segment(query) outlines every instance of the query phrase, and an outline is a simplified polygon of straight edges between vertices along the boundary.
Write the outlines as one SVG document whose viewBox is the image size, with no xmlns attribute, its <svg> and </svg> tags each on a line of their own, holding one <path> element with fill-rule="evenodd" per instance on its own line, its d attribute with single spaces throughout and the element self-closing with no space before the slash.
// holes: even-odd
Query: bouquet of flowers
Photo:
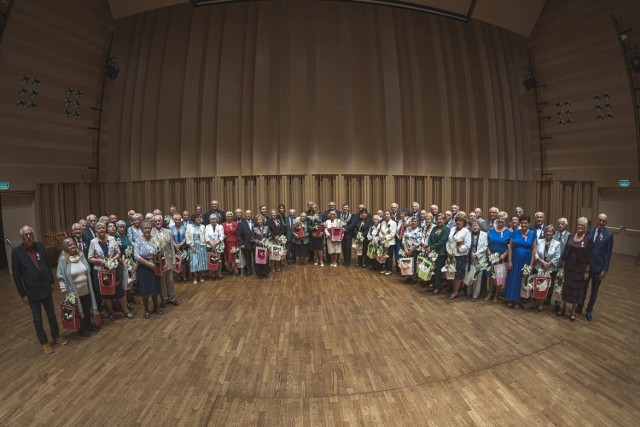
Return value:
<svg viewBox="0 0 640 427">
<path fill-rule="evenodd" d="M 150 242 L 151 246 L 155 249 L 155 254 L 153 255 L 154 269 L 154 274 L 158 276 L 163 275 L 163 271 L 167 264 L 165 257 L 163 247 L 164 249 L 165 241 L 164 236 L 160 233 L 156 233 L 152 238 Z"/>
<path fill-rule="evenodd" d="M 309 224 L 312 230 L 312 236 L 315 237 L 322 237 L 325 228 L 325 224 L 324 223 L 318 214 L 312 215 L 314 216 L 309 217 Z"/>
<path fill-rule="evenodd" d="M 214 249 L 214 252 L 218 254 L 222 254 L 224 251 L 224 242 L 221 241 Z"/>
<path fill-rule="evenodd" d="M 553 294 L 553 298 L 556 300 L 561 300 L 564 281 L 565 276 L 563 268 L 559 268 L 561 269 L 558 269 L 555 282 L 555 286 Z"/>
<path fill-rule="evenodd" d="M 294 235 L 299 239 L 303 237 L 304 233 L 304 228 L 302 223 L 299 217 L 296 217 L 292 225 L 292 230 Z"/>
<path fill-rule="evenodd" d="M 280 245 L 285 246 L 287 242 L 287 238 L 286 235 L 280 235 L 277 239 Z"/>
<path fill-rule="evenodd" d="M 521 288 L 521 297 L 525 298 L 529 298 L 533 289 L 533 275 L 531 275 L 531 269 L 529 264 L 525 264 L 522 269 Z"/>
<path fill-rule="evenodd" d="M 362 255 L 363 246 L 364 238 L 363 233 L 359 231 L 356 236 L 352 244 L 352 248 L 356 250 L 356 255 Z"/>
<path fill-rule="evenodd" d="M 165 224 L 169 224 L 171 219 L 173 218 L 169 215 L 165 215 L 164 218 L 164 220 Z"/>
<path fill-rule="evenodd" d="M 449 245 L 446 246 L 447 253 L 447 257 L 446 264 L 442 267 L 441 272 L 444 273 L 446 279 L 451 280 L 455 279 L 456 268 L 455 255 L 456 247 Z"/>
<path fill-rule="evenodd" d="M 392 241 L 395 237 L 394 233 L 392 233 L 390 228 L 381 226 L 380 229 L 380 234 L 382 238 L 382 243 L 385 248 L 388 248 L 391 244 Z"/>
<path fill-rule="evenodd" d="M 61 319 L 63 328 L 75 331 L 79 329 L 80 325 L 76 296 L 75 293 L 69 292 L 66 296 L 64 300 L 61 304 Z"/>
<path fill-rule="evenodd" d="M 64 300 L 64 304 L 71 306 L 75 306 L 77 303 L 76 294 L 71 292 L 67 293 L 65 298 Z"/>
<path fill-rule="evenodd" d="M 489 262 L 488 268 L 490 268 L 490 266 L 495 265 L 498 261 L 500 257 L 500 254 L 497 252 L 492 252 L 488 259 L 488 264 Z"/>
<path fill-rule="evenodd" d="M 474 280 L 476 280 L 479 278 L 483 271 L 487 271 L 490 267 L 489 268 L 489 264 L 486 259 L 483 259 L 483 260 L 477 263 L 476 266 L 476 271 L 474 276 Z"/>
<path fill-rule="evenodd" d="M 105 260 L 104 264 L 104 268 L 108 270 L 115 270 L 118 266 L 118 261 L 114 259 L 110 258 L 109 258 Z"/>
</svg>

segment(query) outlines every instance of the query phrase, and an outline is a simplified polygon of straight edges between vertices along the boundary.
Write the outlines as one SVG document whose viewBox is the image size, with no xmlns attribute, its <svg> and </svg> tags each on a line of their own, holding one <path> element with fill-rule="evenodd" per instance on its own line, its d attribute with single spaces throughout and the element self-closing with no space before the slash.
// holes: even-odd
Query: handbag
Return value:
<svg viewBox="0 0 640 427">
<path fill-rule="evenodd" d="M 256 247 L 255 254 L 255 263 L 263 265 L 267 263 L 268 257 L 268 252 L 266 248 L 262 247 Z"/>
<path fill-rule="evenodd" d="M 77 305 L 73 305 L 63 302 L 60 307 L 61 307 L 61 320 L 63 328 L 71 330 L 76 331 L 80 329 L 80 319 Z"/>
<path fill-rule="evenodd" d="M 402 276 L 410 276 L 414 274 L 414 259 L 413 257 L 409 257 L 407 258 L 400 258 L 399 260 L 399 264 Z"/>
</svg>

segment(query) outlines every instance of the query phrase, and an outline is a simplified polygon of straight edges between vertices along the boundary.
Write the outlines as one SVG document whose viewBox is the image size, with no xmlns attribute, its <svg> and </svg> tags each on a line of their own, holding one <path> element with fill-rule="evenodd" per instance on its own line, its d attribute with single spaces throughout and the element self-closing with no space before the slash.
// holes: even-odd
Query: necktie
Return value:
<svg viewBox="0 0 640 427">
<path fill-rule="evenodd" d="M 596 240 L 599 241 L 602 239 L 602 230 L 600 229 L 599 228 L 597 232 L 597 236 Z"/>
</svg>

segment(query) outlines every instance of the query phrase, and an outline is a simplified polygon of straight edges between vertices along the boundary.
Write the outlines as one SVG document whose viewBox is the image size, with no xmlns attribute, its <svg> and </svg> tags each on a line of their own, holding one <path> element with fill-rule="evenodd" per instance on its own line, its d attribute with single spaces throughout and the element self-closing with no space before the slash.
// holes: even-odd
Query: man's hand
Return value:
<svg viewBox="0 0 640 427">
<path fill-rule="evenodd" d="M 603 281 L 607 273 L 608 272 L 602 271 L 599 275 L 599 280 L 602 281 Z"/>
<path fill-rule="evenodd" d="M 26 296 L 22 296 L 21 299 L 23 304 L 28 305 L 28 297 Z"/>
</svg>

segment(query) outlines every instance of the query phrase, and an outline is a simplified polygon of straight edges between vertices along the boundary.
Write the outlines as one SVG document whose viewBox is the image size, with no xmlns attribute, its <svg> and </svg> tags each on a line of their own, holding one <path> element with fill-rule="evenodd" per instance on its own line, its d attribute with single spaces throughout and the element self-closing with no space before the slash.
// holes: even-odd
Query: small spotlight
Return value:
<svg viewBox="0 0 640 427">
<path fill-rule="evenodd" d="M 74 101 L 74 104 L 76 108 L 79 108 L 81 105 L 82 104 L 78 101 Z"/>
<path fill-rule="evenodd" d="M 76 112 L 73 113 L 73 119 L 75 119 L 76 120 L 80 118 L 80 113 L 76 111 Z"/>
<path fill-rule="evenodd" d="M 569 125 L 573 124 L 573 119 L 571 118 L 569 118 L 567 122 L 567 124 L 571 124 Z"/>
<path fill-rule="evenodd" d="M 67 118 L 71 116 L 71 112 L 68 109 L 64 109 L 62 112 L 63 116 Z"/>
<path fill-rule="evenodd" d="M 594 100 L 598 101 L 602 98 L 598 95 L 595 95 L 594 98 Z"/>
<path fill-rule="evenodd" d="M 561 127 L 564 125 L 564 121 L 563 120 L 559 120 L 558 122 L 557 120 L 557 124 L 560 128 Z"/>
<path fill-rule="evenodd" d="M 83 95 L 82 91 L 78 90 L 75 93 L 76 97 L 78 97 L 79 98 L 83 96 Z"/>
<path fill-rule="evenodd" d="M 606 118 L 607 116 L 607 120 L 611 120 L 615 117 L 614 116 L 612 112 L 608 112 Z"/>
<path fill-rule="evenodd" d="M 606 91 L 603 95 L 603 96 L 605 99 L 606 100 L 610 98 L 608 91 L 607 93 Z"/>
<path fill-rule="evenodd" d="M 27 83 L 31 80 L 30 79 L 27 75 L 23 74 L 24 75 L 21 75 L 20 81 L 23 83 Z"/>
<path fill-rule="evenodd" d="M 28 94 L 28 90 L 24 88 L 20 87 L 22 88 L 19 88 L 18 92 L 20 96 L 24 96 L 24 95 Z"/>
<path fill-rule="evenodd" d="M 41 82 L 38 78 L 33 78 L 31 81 L 31 82 L 34 86 L 38 86 Z"/>
<path fill-rule="evenodd" d="M 71 96 L 74 92 L 74 91 L 72 87 L 68 87 L 66 91 L 66 95 L 69 96 Z"/>
<path fill-rule="evenodd" d="M 600 111 L 602 108 L 601 104 L 599 103 L 598 102 L 595 106 L 595 109 L 598 111 Z"/>
<path fill-rule="evenodd" d="M 611 110 L 612 104 L 610 102 L 606 102 L 605 104 L 605 108 L 609 110 L 610 108 Z"/>
<path fill-rule="evenodd" d="M 21 99 L 17 101 L 17 104 L 16 102 L 17 107 L 21 108 L 25 108 L 26 106 L 26 104 L 24 100 Z"/>
<path fill-rule="evenodd" d="M 38 104 L 36 102 L 30 101 L 27 105 L 30 110 L 34 111 L 38 109 Z"/>
<path fill-rule="evenodd" d="M 597 120 L 602 121 L 604 118 L 602 114 L 598 114 L 596 117 Z"/>
<path fill-rule="evenodd" d="M 30 96 L 33 97 L 38 97 L 39 93 L 39 91 L 34 89 L 34 90 L 31 91 Z"/>
<path fill-rule="evenodd" d="M 64 104 L 65 106 L 69 106 L 73 105 L 73 101 L 69 98 L 65 98 L 64 100 Z"/>
</svg>

